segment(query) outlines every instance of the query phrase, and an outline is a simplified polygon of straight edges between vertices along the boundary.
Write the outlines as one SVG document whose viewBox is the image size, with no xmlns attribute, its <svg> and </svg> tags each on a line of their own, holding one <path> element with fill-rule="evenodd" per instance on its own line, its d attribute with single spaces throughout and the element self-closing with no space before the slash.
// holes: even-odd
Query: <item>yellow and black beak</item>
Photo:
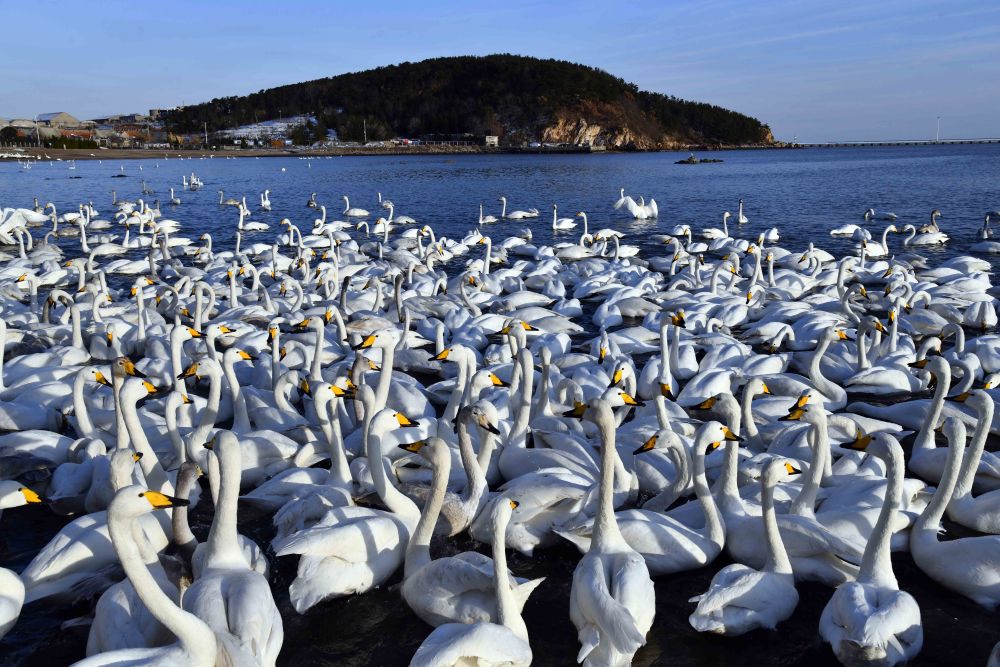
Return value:
<svg viewBox="0 0 1000 667">
<path fill-rule="evenodd" d="M 508 500 L 511 510 L 515 510 L 519 507 L 520 503 L 519 502 L 512 499 Z"/>
<path fill-rule="evenodd" d="M 796 475 L 801 474 L 802 471 L 800 469 L 796 468 L 791 464 L 786 462 L 784 465 L 786 472 L 790 475 Z"/>
<path fill-rule="evenodd" d="M 682 328 L 686 328 L 686 322 L 684 313 L 681 311 L 676 314 L 671 316 L 671 323 L 675 326 Z"/>
<path fill-rule="evenodd" d="M 152 490 L 139 494 L 146 499 L 154 509 L 161 509 L 182 506 L 188 506 L 190 501 L 166 495 Z"/>
<path fill-rule="evenodd" d="M 129 358 L 125 357 L 123 360 L 122 365 L 123 369 L 127 375 L 134 377 L 143 378 L 143 379 L 147 377 L 146 375 L 138 370 L 133 362 Z"/>
<path fill-rule="evenodd" d="M 490 373 L 489 377 L 490 377 L 491 384 L 495 387 L 507 387 L 510 385 L 504 381 L 493 373 Z"/>
<path fill-rule="evenodd" d="M 500 436 L 501 432 L 498 427 L 488 421 L 489 420 L 484 419 L 479 424 L 483 429 L 492 434 Z"/>
<path fill-rule="evenodd" d="M 651 451 L 655 448 L 658 439 L 658 435 L 654 434 L 638 448 L 634 450 L 633 454 L 636 455 L 647 452 Z"/>
<path fill-rule="evenodd" d="M 303 378 L 299 384 L 299 390 L 305 395 L 311 395 L 311 390 L 309 382 L 307 378 Z"/>
<path fill-rule="evenodd" d="M 599 349 L 598 358 L 598 363 L 602 363 L 607 356 L 608 355 L 608 351 L 606 347 L 601 346 Z"/>
<path fill-rule="evenodd" d="M 181 373 L 177 377 L 177 379 L 181 379 L 191 377 L 196 377 L 199 366 L 198 362 L 194 362 Z"/>
<path fill-rule="evenodd" d="M 414 428 L 420 426 L 419 421 L 411 420 L 403 414 L 399 412 L 395 412 L 395 416 L 400 427 L 405 428 Z"/>
<path fill-rule="evenodd" d="M 104 375 L 101 371 L 96 371 L 94 379 L 99 384 L 107 386 L 111 386 L 111 384 Z"/>
<path fill-rule="evenodd" d="M 844 341 L 848 340 L 848 337 L 846 333 L 842 330 L 837 330 L 836 333 L 839 341 Z"/>
<path fill-rule="evenodd" d="M 722 432 L 725 440 L 728 441 L 738 442 L 742 442 L 743 438 L 737 435 L 727 426 L 722 426 Z"/>
<path fill-rule="evenodd" d="M 764 394 L 771 395 L 772 393 L 765 383 L 761 382 L 761 392 Z"/>
<path fill-rule="evenodd" d="M 440 361 L 446 361 L 451 353 L 451 348 L 444 348 L 442 351 L 433 357 L 433 360 Z"/>
<path fill-rule="evenodd" d="M 718 398 L 713 396 L 707 399 L 701 403 L 696 406 L 697 409 L 704 410 L 709 410 L 713 408 Z"/>
<path fill-rule="evenodd" d="M 615 386 L 622 382 L 623 374 L 623 370 L 620 366 L 613 373 L 609 387 Z"/>
<path fill-rule="evenodd" d="M 840 446 L 845 449 L 856 451 L 864 451 L 871 442 L 873 437 L 869 434 L 864 434 L 862 430 L 859 427 L 856 431 L 856 435 L 854 440 L 848 443 L 844 443 Z"/>
<path fill-rule="evenodd" d="M 796 401 L 793 408 L 805 408 L 811 398 L 811 394 L 808 392 L 803 392 L 800 396 Z"/>
<path fill-rule="evenodd" d="M 369 334 L 362 342 L 352 348 L 356 350 L 371 348 L 374 344 L 376 340 L 376 334 Z"/>
<path fill-rule="evenodd" d="M 779 418 L 779 421 L 799 421 L 806 412 L 808 408 L 802 407 L 792 407 L 789 411 L 785 416 Z"/>
<path fill-rule="evenodd" d="M 132 456 L 134 462 L 138 462 L 142 459 L 143 455 L 141 452 L 134 452 Z"/>
<path fill-rule="evenodd" d="M 26 503 L 32 504 L 35 503 L 42 503 L 46 501 L 34 491 L 27 487 L 22 487 L 18 489 L 24 498 Z"/>
<path fill-rule="evenodd" d="M 219 326 L 220 333 L 225 334 L 230 334 L 235 333 L 235 331 L 227 326 L 223 325 Z"/>
<path fill-rule="evenodd" d="M 183 405 L 184 404 L 192 404 L 193 402 L 191 398 L 187 395 L 186 394 L 182 394 L 181 396 Z"/>
<path fill-rule="evenodd" d="M 144 380 L 142 383 L 148 394 L 148 395 L 152 395 L 156 394 L 159 390 L 158 388 L 147 380 Z"/>
<path fill-rule="evenodd" d="M 963 403 L 971 397 L 972 393 L 967 391 L 951 397 L 950 396 L 950 400 Z"/>
<path fill-rule="evenodd" d="M 586 403 L 579 402 L 575 402 L 574 406 L 571 410 L 567 411 L 562 414 L 563 417 L 571 418 L 582 419 L 587 409 Z"/>
<path fill-rule="evenodd" d="M 106 338 L 109 345 L 113 344 L 114 335 L 113 332 L 109 331 L 107 332 L 106 333 Z"/>
<path fill-rule="evenodd" d="M 238 355 L 241 359 L 251 361 L 258 359 L 256 356 L 252 355 L 247 352 L 243 350 L 239 350 Z"/>
<path fill-rule="evenodd" d="M 620 392 L 619 394 L 623 401 L 623 402 L 627 406 L 643 407 L 646 404 L 642 401 L 638 400 L 626 392 Z"/>
<path fill-rule="evenodd" d="M 672 389 L 670 383 L 660 383 L 660 389 L 661 395 L 666 398 L 672 398 Z"/>
<path fill-rule="evenodd" d="M 397 445 L 399 448 L 412 453 L 419 453 L 422 448 L 426 446 L 427 442 L 422 440 L 411 443 L 405 443 Z"/>
<path fill-rule="evenodd" d="M 925 368 L 929 360 L 925 358 L 921 359 L 909 363 L 908 366 L 912 368 L 921 369 Z"/>
</svg>

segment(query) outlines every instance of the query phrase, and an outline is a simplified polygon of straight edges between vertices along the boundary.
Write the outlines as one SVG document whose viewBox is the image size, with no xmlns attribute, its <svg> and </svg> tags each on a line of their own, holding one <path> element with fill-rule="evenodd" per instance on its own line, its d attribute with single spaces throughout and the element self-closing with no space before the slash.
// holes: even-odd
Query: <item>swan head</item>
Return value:
<svg viewBox="0 0 1000 667">
<path fill-rule="evenodd" d="M 486 403 L 485 400 L 462 407 L 458 414 L 458 420 L 470 423 L 492 434 L 497 435 L 501 433 L 497 425 L 495 410 L 493 412 L 492 418 L 485 407 Z"/>
<path fill-rule="evenodd" d="M 355 350 L 360 350 L 374 348 L 379 348 L 384 350 L 390 347 L 394 347 L 399 341 L 400 337 L 400 333 L 393 329 L 383 329 L 371 333 L 356 345 L 351 348 Z"/>
<path fill-rule="evenodd" d="M 148 380 L 137 378 L 129 378 L 123 385 L 120 391 L 120 396 L 122 401 L 130 403 L 136 403 L 140 400 L 157 394 L 160 390 Z"/>
<path fill-rule="evenodd" d="M 108 507 L 109 520 L 113 517 L 124 519 L 138 516 L 156 510 L 189 505 L 187 500 L 166 495 L 156 491 L 150 490 L 140 485 L 130 485 L 120 489 Z"/>
<path fill-rule="evenodd" d="M 801 470 L 795 467 L 789 460 L 775 459 L 769 463 L 764 472 L 762 479 L 762 484 L 768 487 L 772 487 L 779 481 L 795 475 L 801 474 Z"/>
<path fill-rule="evenodd" d="M 654 449 L 662 450 L 674 449 L 680 452 L 686 453 L 686 448 L 683 442 L 677 434 L 669 429 L 660 429 L 635 450 L 632 454 L 637 455 L 655 450 Z"/>
<path fill-rule="evenodd" d="M 441 438 L 433 437 L 428 439 L 409 443 L 398 444 L 398 447 L 403 450 L 417 455 L 431 463 L 435 469 L 444 468 L 450 468 L 451 458 L 449 447 Z"/>
<path fill-rule="evenodd" d="M 123 378 L 127 376 L 145 379 L 146 375 L 139 371 L 131 359 L 126 356 L 120 356 L 112 362 L 112 376 Z"/>
<path fill-rule="evenodd" d="M 0 510 L 13 508 L 31 504 L 43 503 L 46 500 L 40 496 L 36 492 L 25 486 L 15 480 L 5 480 L 0 482 Z"/>
</svg>

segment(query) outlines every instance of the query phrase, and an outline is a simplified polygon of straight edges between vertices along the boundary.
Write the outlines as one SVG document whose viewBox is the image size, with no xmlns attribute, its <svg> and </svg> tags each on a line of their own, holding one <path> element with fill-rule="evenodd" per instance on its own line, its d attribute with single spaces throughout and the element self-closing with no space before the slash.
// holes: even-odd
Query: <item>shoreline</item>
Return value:
<svg viewBox="0 0 1000 667">
<path fill-rule="evenodd" d="M 683 147 L 651 151 L 597 150 L 575 147 L 504 149 L 489 149 L 479 146 L 435 146 L 383 147 L 344 147 L 324 149 L 308 148 L 295 149 L 291 148 L 215 150 L 117 149 L 57 149 L 30 147 L 22 148 L 0 148 L 0 162 L 7 162 L 27 158 L 38 161 L 45 160 L 119 160 L 198 158 L 316 157 L 377 156 L 417 156 L 525 154 L 540 155 L 590 154 L 665 153 L 714 152 L 738 150 L 766 150 L 792 148 L 786 145 L 762 146 L 758 145 L 723 147 Z M 20 153 L 21 157 L 11 157 L 11 153 Z"/>
</svg>

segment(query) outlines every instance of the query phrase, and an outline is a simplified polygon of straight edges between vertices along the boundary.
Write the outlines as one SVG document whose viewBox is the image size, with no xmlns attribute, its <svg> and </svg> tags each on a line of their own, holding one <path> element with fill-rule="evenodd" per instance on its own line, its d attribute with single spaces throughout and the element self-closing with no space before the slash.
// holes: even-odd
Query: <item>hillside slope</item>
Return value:
<svg viewBox="0 0 1000 667">
<path fill-rule="evenodd" d="M 343 140 L 360 140 L 365 126 L 368 139 L 387 139 L 395 136 L 422 137 L 469 134 L 479 137 L 496 133 L 507 146 L 537 140 L 557 142 L 603 144 L 610 148 L 647 150 L 678 147 L 691 144 L 762 145 L 774 142 L 768 127 L 756 119 L 723 108 L 644 91 L 601 70 L 569 62 L 508 55 L 478 57 L 449 57 L 396 65 L 278 87 L 243 96 L 220 98 L 171 112 L 167 123 L 177 131 L 199 131 L 206 122 L 210 131 L 239 126 L 265 118 L 310 113 L 317 115 L 322 128 L 334 128 Z"/>
</svg>

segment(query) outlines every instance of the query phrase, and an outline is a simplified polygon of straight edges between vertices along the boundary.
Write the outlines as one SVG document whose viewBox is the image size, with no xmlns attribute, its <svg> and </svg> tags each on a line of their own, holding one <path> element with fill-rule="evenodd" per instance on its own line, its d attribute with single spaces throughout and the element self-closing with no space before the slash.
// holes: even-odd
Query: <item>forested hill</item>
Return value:
<svg viewBox="0 0 1000 667">
<path fill-rule="evenodd" d="M 278 87 L 244 96 L 220 98 L 171 112 L 167 122 L 173 130 L 181 131 L 218 130 L 293 114 L 315 114 L 321 129 L 335 128 L 342 140 L 361 140 L 363 124 L 369 140 L 397 137 L 423 138 L 467 134 L 475 136 L 498 135 L 507 146 L 537 140 L 640 149 L 672 148 L 689 144 L 747 145 L 773 143 L 769 128 L 756 119 L 716 106 L 638 90 L 637 86 L 598 69 L 568 62 L 509 55 L 494 55 L 483 57 L 449 57 L 396 65 Z"/>
</svg>

